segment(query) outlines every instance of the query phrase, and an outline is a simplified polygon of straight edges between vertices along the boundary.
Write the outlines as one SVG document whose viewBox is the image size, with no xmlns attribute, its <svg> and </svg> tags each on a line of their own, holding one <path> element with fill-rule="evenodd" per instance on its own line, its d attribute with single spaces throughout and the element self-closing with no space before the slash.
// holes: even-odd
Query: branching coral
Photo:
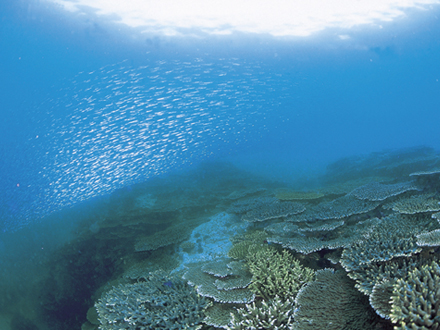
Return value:
<svg viewBox="0 0 440 330">
<path fill-rule="evenodd" d="M 249 270 L 252 274 L 252 281 L 249 288 L 259 296 L 268 301 L 278 295 L 282 300 L 286 300 L 292 297 L 295 297 L 297 293 L 304 284 L 312 280 L 314 276 L 313 270 L 302 266 L 287 250 L 283 250 L 281 253 L 275 250 L 269 249 L 258 251 L 253 258 L 248 261 Z"/>
<path fill-rule="evenodd" d="M 118 330 L 127 329 L 131 330 L 146 329 L 178 330 L 183 329 L 199 329 L 204 315 L 203 310 L 208 305 L 208 300 L 198 295 L 195 290 L 176 277 L 166 277 L 156 274 L 151 274 L 147 281 L 120 285 L 105 293 L 95 306 L 98 312 L 101 330 Z"/>
<path fill-rule="evenodd" d="M 230 325 L 226 327 L 229 330 L 247 330 L 251 329 L 266 330 L 286 330 L 291 329 L 293 320 L 294 303 L 293 298 L 282 301 L 277 295 L 275 298 L 267 302 L 263 301 L 259 304 L 254 303 L 245 305 L 245 307 L 237 309 L 237 312 L 232 314 L 232 319 Z"/>
<path fill-rule="evenodd" d="M 393 292 L 392 303 L 391 320 L 397 325 L 393 328 L 397 330 L 410 329 L 440 329 L 440 267 L 438 263 L 433 262 L 429 265 L 424 265 L 411 271 L 406 279 L 400 279 L 396 281 Z"/>
</svg>

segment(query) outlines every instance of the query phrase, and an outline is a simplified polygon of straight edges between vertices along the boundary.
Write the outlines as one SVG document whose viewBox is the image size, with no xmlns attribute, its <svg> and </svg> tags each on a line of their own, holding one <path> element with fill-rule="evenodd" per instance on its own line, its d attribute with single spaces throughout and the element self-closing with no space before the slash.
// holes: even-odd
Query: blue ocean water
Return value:
<svg viewBox="0 0 440 330">
<path fill-rule="evenodd" d="M 382 28 L 353 28 L 351 41 L 336 37 L 345 31 L 327 30 L 307 38 L 275 38 L 267 36 L 220 36 L 207 40 L 158 38 L 132 39 L 111 26 L 85 21 L 77 22 L 42 2 L 0 3 L 0 113 L 0 245 L 0 254 L 6 250 L 8 235 L 23 230 L 33 242 L 57 240 L 53 237 L 42 239 L 47 233 L 30 233 L 32 226 L 40 223 L 67 237 L 73 223 L 103 198 L 130 193 L 138 183 L 195 168 L 205 161 L 228 161 L 241 170 L 288 184 L 309 182 L 311 188 L 328 164 L 344 157 L 422 146 L 439 149 L 440 95 L 440 12 L 437 6 L 428 11 L 409 12 L 405 19 L 384 24 Z M 80 209 L 60 218 L 53 214 L 67 211 L 73 206 Z"/>
<path fill-rule="evenodd" d="M 241 46 L 237 40 L 226 49 L 226 40 L 199 45 L 194 41 L 188 46 L 163 41 L 163 45 L 129 43 L 98 30 L 83 26 L 71 39 L 72 23 L 54 19 L 54 13 L 27 7 L 22 4 L 3 9 L 1 57 L 3 102 L 1 158 L 2 231 L 13 230 L 62 208 L 204 159 L 228 157 L 244 168 L 285 180 L 293 180 L 297 177 L 312 177 L 330 162 L 342 157 L 390 149 L 424 145 L 438 148 L 437 127 L 439 111 L 438 21 L 434 13 L 425 13 L 416 19 L 388 26 L 388 31 L 356 31 L 356 39 L 348 44 L 336 39 L 330 42 L 326 34 L 306 40 L 281 40 L 245 41 Z"/>
</svg>

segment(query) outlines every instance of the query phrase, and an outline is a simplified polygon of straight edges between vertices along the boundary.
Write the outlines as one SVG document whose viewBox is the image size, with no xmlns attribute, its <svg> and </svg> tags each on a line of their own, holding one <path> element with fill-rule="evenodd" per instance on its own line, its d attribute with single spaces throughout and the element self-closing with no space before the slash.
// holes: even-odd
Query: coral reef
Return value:
<svg viewBox="0 0 440 330">
<path fill-rule="evenodd" d="M 230 206 L 227 210 L 228 213 L 233 213 L 238 215 L 242 215 L 247 212 L 249 212 L 257 208 L 261 208 L 265 206 L 266 205 L 275 205 L 280 201 L 274 197 L 270 197 L 266 196 L 265 197 L 249 198 L 244 200 L 240 200 L 233 203 Z"/>
<path fill-rule="evenodd" d="M 330 181 L 332 183 L 326 182 L 327 177 L 324 181 L 326 184 L 318 189 L 327 196 L 340 196 L 345 195 L 350 192 L 359 187 L 371 183 L 376 182 L 380 182 L 384 183 L 390 181 L 389 177 L 364 176 L 363 176 L 359 176 L 351 179 L 344 178 L 336 182 Z"/>
<path fill-rule="evenodd" d="M 205 309 L 205 316 L 204 323 L 208 326 L 212 326 L 216 328 L 221 328 L 226 329 L 231 322 L 233 316 L 236 312 L 237 307 L 242 306 L 242 304 L 232 304 L 224 303 L 226 304 L 217 303 L 213 303 Z"/>
<path fill-rule="evenodd" d="M 426 230 L 432 222 L 429 217 L 421 217 L 415 218 L 402 216 L 398 214 L 394 214 L 379 220 L 373 230 L 364 234 L 361 240 L 344 249 L 341 260 L 341 264 L 347 271 L 351 271 L 364 264 L 368 264 L 379 261 L 386 261 L 399 256 L 411 256 L 422 251 L 416 242 L 416 236 L 419 230 Z"/>
<path fill-rule="evenodd" d="M 246 330 L 250 329 L 273 330 L 287 330 L 291 329 L 293 321 L 294 302 L 292 298 L 285 300 L 280 299 L 280 297 L 276 296 L 268 301 L 263 301 L 257 305 L 254 301 L 252 304 L 246 304 L 245 307 L 239 308 L 236 312 L 232 314 L 232 318 L 230 324 L 225 328 L 228 330 Z"/>
<path fill-rule="evenodd" d="M 208 304 L 208 300 L 198 295 L 193 288 L 192 288 L 179 278 L 175 277 L 169 277 L 162 274 L 151 273 L 145 281 L 132 284 L 126 284 L 120 285 L 105 293 L 101 299 L 95 304 L 98 314 L 98 318 L 100 322 L 100 329 L 104 330 L 141 329 L 161 329 L 165 330 L 182 329 L 199 329 L 204 315 L 203 311 Z"/>
<path fill-rule="evenodd" d="M 391 311 L 391 307 L 392 307 L 390 302 L 393 290 L 393 286 L 394 280 L 386 280 L 382 282 L 375 284 L 369 297 L 370 305 L 373 307 L 377 314 L 383 318 L 388 319 L 390 318 Z"/>
<path fill-rule="evenodd" d="M 285 201 L 294 201 L 292 200 L 301 201 L 309 201 L 321 198 L 325 196 L 325 194 L 318 192 L 313 192 L 309 191 L 309 192 L 291 190 L 289 189 L 279 189 L 276 193 L 275 197 L 280 200 Z"/>
<path fill-rule="evenodd" d="M 376 201 L 360 200 L 349 194 L 330 201 L 324 201 L 312 207 L 308 207 L 305 212 L 296 216 L 291 216 L 286 219 L 286 221 L 296 222 L 313 221 L 317 219 L 321 220 L 340 219 L 346 218 L 350 216 L 367 213 L 375 209 L 380 203 Z"/>
<path fill-rule="evenodd" d="M 370 306 L 367 298 L 354 288 L 354 283 L 346 275 L 343 271 L 336 271 L 329 269 L 325 269 L 316 271 L 316 280 L 303 287 L 296 297 L 295 302 L 294 323 L 292 329 L 297 330 L 314 330 L 318 329 L 337 330 L 344 329 L 348 330 L 371 329 L 375 329 L 375 323 L 376 315 Z"/>
<path fill-rule="evenodd" d="M 256 296 L 247 288 L 251 281 L 252 276 L 246 269 L 242 263 L 225 259 L 213 261 L 207 264 L 202 262 L 190 265 L 188 270 L 184 275 L 184 279 L 188 280 L 188 283 L 196 288 L 198 294 L 202 296 L 212 298 L 215 302 L 224 303 L 251 303 Z"/>
<path fill-rule="evenodd" d="M 390 197 L 399 195 L 405 192 L 420 189 L 412 182 L 404 182 L 392 184 L 383 184 L 376 182 L 374 182 L 357 188 L 353 190 L 350 194 L 361 200 L 378 201 L 382 201 Z"/>
<path fill-rule="evenodd" d="M 283 218 L 304 212 L 306 208 L 303 203 L 287 201 L 283 202 L 276 198 L 272 197 L 258 197 L 236 202 L 232 204 L 228 211 L 231 213 L 240 214 L 243 220 L 251 222 L 267 221 L 272 219 Z"/>
<path fill-rule="evenodd" d="M 371 295 L 375 285 L 388 281 L 392 283 L 395 279 L 404 278 L 410 270 L 423 264 L 428 257 L 421 257 L 420 254 L 411 257 L 400 257 L 384 262 L 374 262 L 369 264 L 361 265 L 353 271 L 349 271 L 347 274 L 350 278 L 356 281 L 355 287 L 361 292 L 367 295 Z"/>
<path fill-rule="evenodd" d="M 236 200 L 254 195 L 256 195 L 264 193 L 267 189 L 262 187 L 258 187 L 254 188 L 251 188 L 243 190 L 236 190 L 229 194 L 226 198 L 226 199 L 231 200 Z"/>
<path fill-rule="evenodd" d="M 279 200 L 275 200 L 268 203 L 261 203 L 253 208 L 253 209 L 247 212 L 243 215 L 242 219 L 250 222 L 265 221 L 273 219 L 284 218 L 304 212 L 306 208 L 303 204 L 295 202 L 280 202 Z"/>
<path fill-rule="evenodd" d="M 122 238 L 127 250 L 111 259 L 120 266 L 111 283 L 118 283 L 112 290 L 109 283 L 97 304 L 102 329 L 136 329 L 136 322 L 149 324 L 144 328 L 191 329 L 201 328 L 246 329 L 374 329 L 439 328 L 436 301 L 440 299 L 437 295 L 438 268 L 432 261 L 437 261 L 440 242 L 440 183 L 436 169 L 440 163 L 440 158 L 429 150 L 408 151 L 403 159 L 392 153 L 345 161 L 334 165 L 323 180 L 324 187 L 315 189 L 318 193 L 303 193 L 301 187 L 285 190 L 285 183 L 263 185 L 261 181 L 238 185 L 233 177 L 226 185 L 216 177 L 211 185 L 201 184 L 203 175 L 193 173 L 174 187 L 163 188 L 158 184 L 131 195 L 123 209 L 127 211 L 124 217 L 122 211 L 104 221 L 93 220 L 86 226 L 88 235 L 104 246 Z M 164 267 L 167 275 L 155 277 L 148 272 Z M 97 301 L 99 291 L 88 301 Z M 168 185 L 173 186 L 174 177 L 169 177 Z M 226 170 L 225 183 L 231 172 Z M 84 326 L 94 326 L 91 321 Z"/>
<path fill-rule="evenodd" d="M 440 246 L 440 229 L 437 229 L 432 231 L 424 233 L 419 234 L 416 236 L 417 240 L 417 245 L 420 246 Z"/>
<path fill-rule="evenodd" d="M 228 252 L 228 256 L 233 259 L 243 260 L 250 258 L 259 250 L 267 248 L 268 245 L 266 240 L 268 235 L 263 231 L 259 230 L 257 231 L 249 231 L 242 235 L 236 235 L 230 240 L 233 242 L 233 246 L 231 248 Z"/>
<path fill-rule="evenodd" d="M 267 239 L 268 242 L 280 244 L 284 247 L 304 254 L 308 254 L 325 249 L 336 249 L 342 247 L 347 247 L 356 242 L 362 239 L 364 235 L 372 230 L 377 225 L 378 219 L 375 218 L 357 222 L 347 219 L 342 226 L 340 221 L 335 223 L 331 222 L 329 226 L 323 227 L 322 222 L 312 221 L 307 221 L 306 224 L 310 227 L 316 226 L 317 230 L 302 231 L 290 230 L 286 230 L 285 226 L 277 224 L 273 227 L 268 227 L 268 233 L 271 234 Z"/>
<path fill-rule="evenodd" d="M 392 299 L 391 320 L 397 325 L 393 328 L 397 330 L 404 329 L 440 329 L 440 266 L 435 261 L 430 264 L 422 266 L 418 268 L 413 269 L 405 279 L 398 279 L 394 285 Z"/>
<path fill-rule="evenodd" d="M 265 249 L 257 252 L 248 262 L 248 266 L 252 276 L 252 281 L 249 287 L 257 296 L 262 298 L 267 301 L 273 299 L 277 296 L 284 301 L 296 296 L 302 286 L 310 281 L 314 279 L 314 271 L 301 265 L 299 261 L 295 259 L 289 251 L 285 250 L 279 252 L 273 249 Z"/>
<path fill-rule="evenodd" d="M 212 303 L 206 312 L 206 317 L 203 322 L 208 325 L 225 328 L 231 320 L 231 313 L 235 310 L 232 308 L 238 304 L 252 303 L 255 299 L 255 295 L 252 291 L 248 289 L 252 277 L 242 262 L 233 261 L 226 259 L 221 259 L 207 263 L 201 262 L 190 265 L 188 270 L 183 276 L 188 282 L 188 283 L 196 288 L 198 294 L 204 297 L 212 298 Z"/>
<path fill-rule="evenodd" d="M 414 172 L 408 175 L 411 176 L 420 176 L 431 175 L 435 175 L 440 174 L 440 168 L 436 168 L 429 170 L 425 170 Z"/>
<path fill-rule="evenodd" d="M 327 186 L 338 183 L 339 184 L 349 181 L 356 180 L 365 180 L 365 178 L 379 178 L 379 180 L 373 180 L 382 182 L 392 180 L 397 177 L 402 178 L 406 177 L 412 173 L 422 171 L 439 168 L 440 162 L 440 158 L 437 151 L 429 147 L 422 146 L 391 151 L 375 152 L 370 154 L 343 158 L 336 161 L 328 165 L 325 174 L 321 176 L 321 181 Z"/>
<path fill-rule="evenodd" d="M 422 194 L 408 197 L 400 199 L 390 205 L 392 210 L 403 214 L 411 214 L 431 212 L 435 212 L 440 211 L 440 203 L 439 205 L 440 200 L 435 197 L 434 195 L 430 194 Z"/>
</svg>

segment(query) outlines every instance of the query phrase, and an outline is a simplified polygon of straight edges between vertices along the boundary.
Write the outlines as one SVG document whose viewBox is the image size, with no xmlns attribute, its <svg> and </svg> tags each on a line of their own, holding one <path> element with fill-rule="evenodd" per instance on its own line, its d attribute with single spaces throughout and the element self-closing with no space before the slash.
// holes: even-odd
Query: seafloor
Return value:
<svg viewBox="0 0 440 330">
<path fill-rule="evenodd" d="M 49 220 L 13 234 L 15 238 L 4 239 L 1 248 L 10 252 L 2 261 L 0 292 L 0 328 L 5 330 L 56 329 L 298 329 L 440 329 L 440 268 L 438 263 L 440 240 L 440 154 L 429 148 L 422 148 L 384 152 L 343 159 L 329 165 L 325 174 L 315 179 L 288 184 L 258 177 L 224 162 L 206 162 L 194 169 L 152 179 L 55 215 Z M 73 221 L 75 225 L 69 237 L 52 244 L 40 242 L 56 241 L 63 221 Z M 19 235 L 25 238 L 20 246 Z"/>
</svg>

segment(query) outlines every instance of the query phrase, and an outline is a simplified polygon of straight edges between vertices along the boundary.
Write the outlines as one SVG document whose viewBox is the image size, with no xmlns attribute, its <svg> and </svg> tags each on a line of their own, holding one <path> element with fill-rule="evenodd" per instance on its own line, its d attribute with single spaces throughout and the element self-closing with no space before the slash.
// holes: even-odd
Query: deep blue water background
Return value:
<svg viewBox="0 0 440 330">
<path fill-rule="evenodd" d="M 351 30 L 330 30 L 305 38 L 279 38 L 238 34 L 200 39 L 147 36 L 93 16 L 68 14 L 42 1 L 0 1 L 0 211 L 0 329 L 23 329 L 28 318 L 38 324 L 44 314 L 57 330 L 61 324 L 70 329 L 67 320 L 85 321 L 86 311 L 73 308 L 89 308 L 87 301 L 96 289 L 113 275 L 112 270 L 122 259 L 115 251 L 134 248 L 129 244 L 123 248 L 105 246 L 116 242 L 92 238 L 79 245 L 74 239 L 99 232 L 99 223 L 115 209 L 134 199 L 143 181 L 167 182 L 165 196 L 173 196 L 174 174 L 187 171 L 191 174 L 176 184 L 176 192 L 187 191 L 209 200 L 209 187 L 197 187 L 200 182 L 216 183 L 214 179 L 195 175 L 201 162 L 225 160 L 244 170 L 296 188 L 313 190 L 327 165 L 341 158 L 425 145 L 439 151 L 440 93 L 440 9 L 408 11 L 407 17 L 383 24 L 383 28 L 362 26 Z M 240 174 L 220 166 L 212 170 L 211 177 L 227 169 L 240 181 Z M 195 181 L 192 191 L 181 188 L 191 180 Z M 347 163 L 341 162 L 332 168 L 333 173 Z M 339 34 L 352 36 L 349 40 L 338 39 Z M 106 265 L 104 255 L 113 261 Z"/>
<path fill-rule="evenodd" d="M 326 31 L 310 38 L 281 40 L 268 37 L 239 35 L 201 40 L 127 37 L 131 31 L 113 27 L 110 23 L 70 17 L 44 3 L 19 1 L 13 4 L 1 4 L 0 77 L 1 102 L 0 143 L 0 229 L 4 232 L 12 232 L 39 221 L 51 213 L 171 171 L 190 167 L 205 159 L 225 159 L 244 169 L 286 182 L 313 179 L 330 162 L 342 157 L 378 151 L 423 145 L 439 149 L 440 95 L 440 24 L 437 8 L 427 12 L 415 11 L 397 22 L 385 24 L 383 29 L 361 28 L 351 31 L 352 40 L 338 40 L 337 35 L 348 31 Z"/>
</svg>

